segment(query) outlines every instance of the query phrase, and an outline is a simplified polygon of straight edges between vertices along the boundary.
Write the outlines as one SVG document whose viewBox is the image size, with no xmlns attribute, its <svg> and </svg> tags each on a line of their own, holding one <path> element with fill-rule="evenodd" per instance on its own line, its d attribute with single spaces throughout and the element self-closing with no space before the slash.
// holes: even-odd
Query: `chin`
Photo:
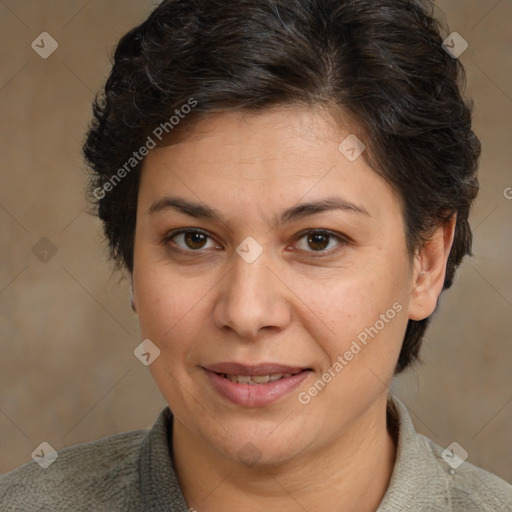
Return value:
<svg viewBox="0 0 512 512">
<path fill-rule="evenodd" d="M 229 460 L 237 464 L 241 463 L 248 467 L 256 467 L 273 466 L 285 463 L 290 460 L 294 459 L 310 445 L 314 440 L 304 436 L 305 430 L 302 426 L 288 423 L 285 413 L 281 419 L 270 421 L 264 420 L 261 425 L 255 425 L 255 420 L 248 418 L 241 418 L 237 420 L 220 422 L 213 426 L 216 430 L 215 434 L 211 431 L 205 436 L 209 445 Z M 311 426 L 307 431 L 312 432 Z"/>
</svg>

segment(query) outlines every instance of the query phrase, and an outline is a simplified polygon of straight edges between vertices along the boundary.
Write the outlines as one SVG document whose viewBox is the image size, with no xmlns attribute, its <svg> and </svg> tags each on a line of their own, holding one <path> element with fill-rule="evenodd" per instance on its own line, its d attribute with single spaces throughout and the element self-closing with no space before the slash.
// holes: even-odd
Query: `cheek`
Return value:
<svg viewBox="0 0 512 512">
<path fill-rule="evenodd" d="M 161 354 L 160 364 L 153 364 L 151 369 L 154 373 L 160 369 L 164 372 L 159 376 L 154 374 L 158 381 L 168 379 L 164 368 L 188 382 L 190 376 L 187 374 L 195 368 L 205 350 L 205 346 L 212 338 L 215 328 L 212 315 L 213 307 L 212 301 L 219 281 L 217 274 L 204 272 L 196 278 L 183 277 L 178 270 L 163 265 L 146 265 L 140 264 L 134 272 L 134 290 L 136 297 L 138 318 L 142 339 L 148 338 L 159 347 Z M 174 386 L 172 379 L 166 386 Z"/>
<path fill-rule="evenodd" d="M 374 276 L 369 272 L 363 272 L 346 279 L 331 280 L 313 283 L 310 279 L 295 278 L 294 290 L 303 305 L 302 322 L 332 360 L 349 348 L 352 341 L 360 335 L 363 340 L 368 328 L 373 334 L 376 321 L 380 338 L 396 338 L 396 333 L 401 331 L 403 322 L 396 310 L 401 308 L 397 305 L 393 310 L 393 304 L 398 303 L 403 306 L 401 287 L 397 285 L 400 276 L 388 273 L 386 278 L 376 271 Z M 381 321 L 381 315 L 386 317 Z"/>
<path fill-rule="evenodd" d="M 370 281 L 344 282 L 315 297 L 309 316 L 311 323 L 308 327 L 310 334 L 323 352 L 321 381 L 328 384 L 328 391 L 322 395 L 330 404 L 350 404 L 356 395 L 362 401 L 358 406 L 366 405 L 377 396 L 392 378 L 400 350 L 407 323 L 404 304 L 395 288 Z M 307 395 L 313 397 L 317 395 L 316 384 L 306 390 Z M 322 414 L 322 401 L 317 401 L 318 414 Z M 343 415 L 341 408 L 336 414 Z"/>
<path fill-rule="evenodd" d="M 156 270 L 139 265 L 134 271 L 134 291 L 137 307 L 138 318 L 142 336 L 147 337 L 159 345 L 174 337 L 176 333 L 189 323 L 189 318 L 197 314 L 198 303 L 208 290 L 204 288 L 204 282 L 198 281 L 184 281 L 176 273 L 169 270 L 165 271 L 160 268 Z"/>
</svg>

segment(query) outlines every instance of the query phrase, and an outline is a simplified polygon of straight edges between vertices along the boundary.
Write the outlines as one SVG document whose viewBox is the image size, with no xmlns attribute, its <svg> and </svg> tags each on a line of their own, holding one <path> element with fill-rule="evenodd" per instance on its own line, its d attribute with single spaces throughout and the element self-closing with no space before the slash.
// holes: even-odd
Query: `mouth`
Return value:
<svg viewBox="0 0 512 512">
<path fill-rule="evenodd" d="M 295 373 L 282 373 L 263 375 L 235 375 L 222 373 L 218 373 L 221 377 L 225 378 L 235 383 L 242 384 L 254 385 L 265 384 L 286 378 L 291 377 L 301 372 Z"/>
<path fill-rule="evenodd" d="M 273 403 L 288 394 L 305 380 L 313 370 L 308 367 L 291 366 L 272 363 L 266 363 L 255 365 L 245 365 L 237 363 L 221 363 L 209 365 L 203 368 L 214 390 L 225 399 L 240 406 L 249 407 L 259 407 Z"/>
</svg>

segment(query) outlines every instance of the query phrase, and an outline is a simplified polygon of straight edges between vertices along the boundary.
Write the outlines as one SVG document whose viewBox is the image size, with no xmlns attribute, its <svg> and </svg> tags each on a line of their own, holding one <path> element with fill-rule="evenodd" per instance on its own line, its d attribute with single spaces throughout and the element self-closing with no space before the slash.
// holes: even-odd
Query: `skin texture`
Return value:
<svg viewBox="0 0 512 512">
<path fill-rule="evenodd" d="M 174 414 L 174 447 L 177 473 L 188 505 L 201 512 L 232 509 L 297 511 L 312 510 L 375 511 L 388 486 L 395 458 L 395 443 L 386 427 L 386 398 L 408 319 L 423 319 L 432 313 L 442 288 L 455 219 L 440 227 L 411 262 L 407 252 L 401 202 L 388 184 L 369 167 L 362 156 L 351 163 L 337 148 L 351 130 L 341 127 L 324 111 L 293 107 L 256 114 L 222 113 L 202 121 L 179 143 L 151 150 L 144 163 L 139 190 L 133 277 L 134 306 L 138 314 L 142 337 L 150 339 L 162 352 L 149 369 Z M 299 388 L 272 404 L 252 409 L 228 402 L 213 389 L 201 367 L 226 360 L 249 364 L 272 362 L 314 369 Z M 308 390 L 349 348 L 359 333 L 372 326 L 397 302 L 402 308 L 307 405 L 299 402 L 298 394 Z M 367 211 L 329 210 L 280 225 L 274 223 L 282 211 L 298 204 L 337 196 Z M 222 222 L 195 218 L 168 207 L 150 213 L 151 206 L 167 195 L 205 204 L 219 211 Z M 235 250 L 248 235 L 254 238 L 264 251 L 253 263 L 247 263 Z M 259 459 L 255 465 L 241 460 L 240 451 L 247 450 L 247 442 L 255 446 Z M 204 230 L 209 237 L 198 237 L 172 236 L 180 228 Z M 330 230 L 333 236 L 308 241 L 306 230 Z"/>
</svg>

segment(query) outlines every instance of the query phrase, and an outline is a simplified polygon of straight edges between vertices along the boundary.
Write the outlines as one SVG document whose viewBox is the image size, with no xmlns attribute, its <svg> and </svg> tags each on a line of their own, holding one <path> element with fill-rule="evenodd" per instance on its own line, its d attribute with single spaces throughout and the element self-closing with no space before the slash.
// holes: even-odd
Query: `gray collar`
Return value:
<svg viewBox="0 0 512 512">
<path fill-rule="evenodd" d="M 446 510 L 449 503 L 448 493 L 449 485 L 448 472 L 449 466 L 434 454 L 426 437 L 417 434 L 406 406 L 391 392 L 388 396 L 388 426 L 397 432 L 397 450 L 395 464 L 389 486 L 377 512 L 411 511 L 426 510 L 438 511 Z"/>
</svg>

